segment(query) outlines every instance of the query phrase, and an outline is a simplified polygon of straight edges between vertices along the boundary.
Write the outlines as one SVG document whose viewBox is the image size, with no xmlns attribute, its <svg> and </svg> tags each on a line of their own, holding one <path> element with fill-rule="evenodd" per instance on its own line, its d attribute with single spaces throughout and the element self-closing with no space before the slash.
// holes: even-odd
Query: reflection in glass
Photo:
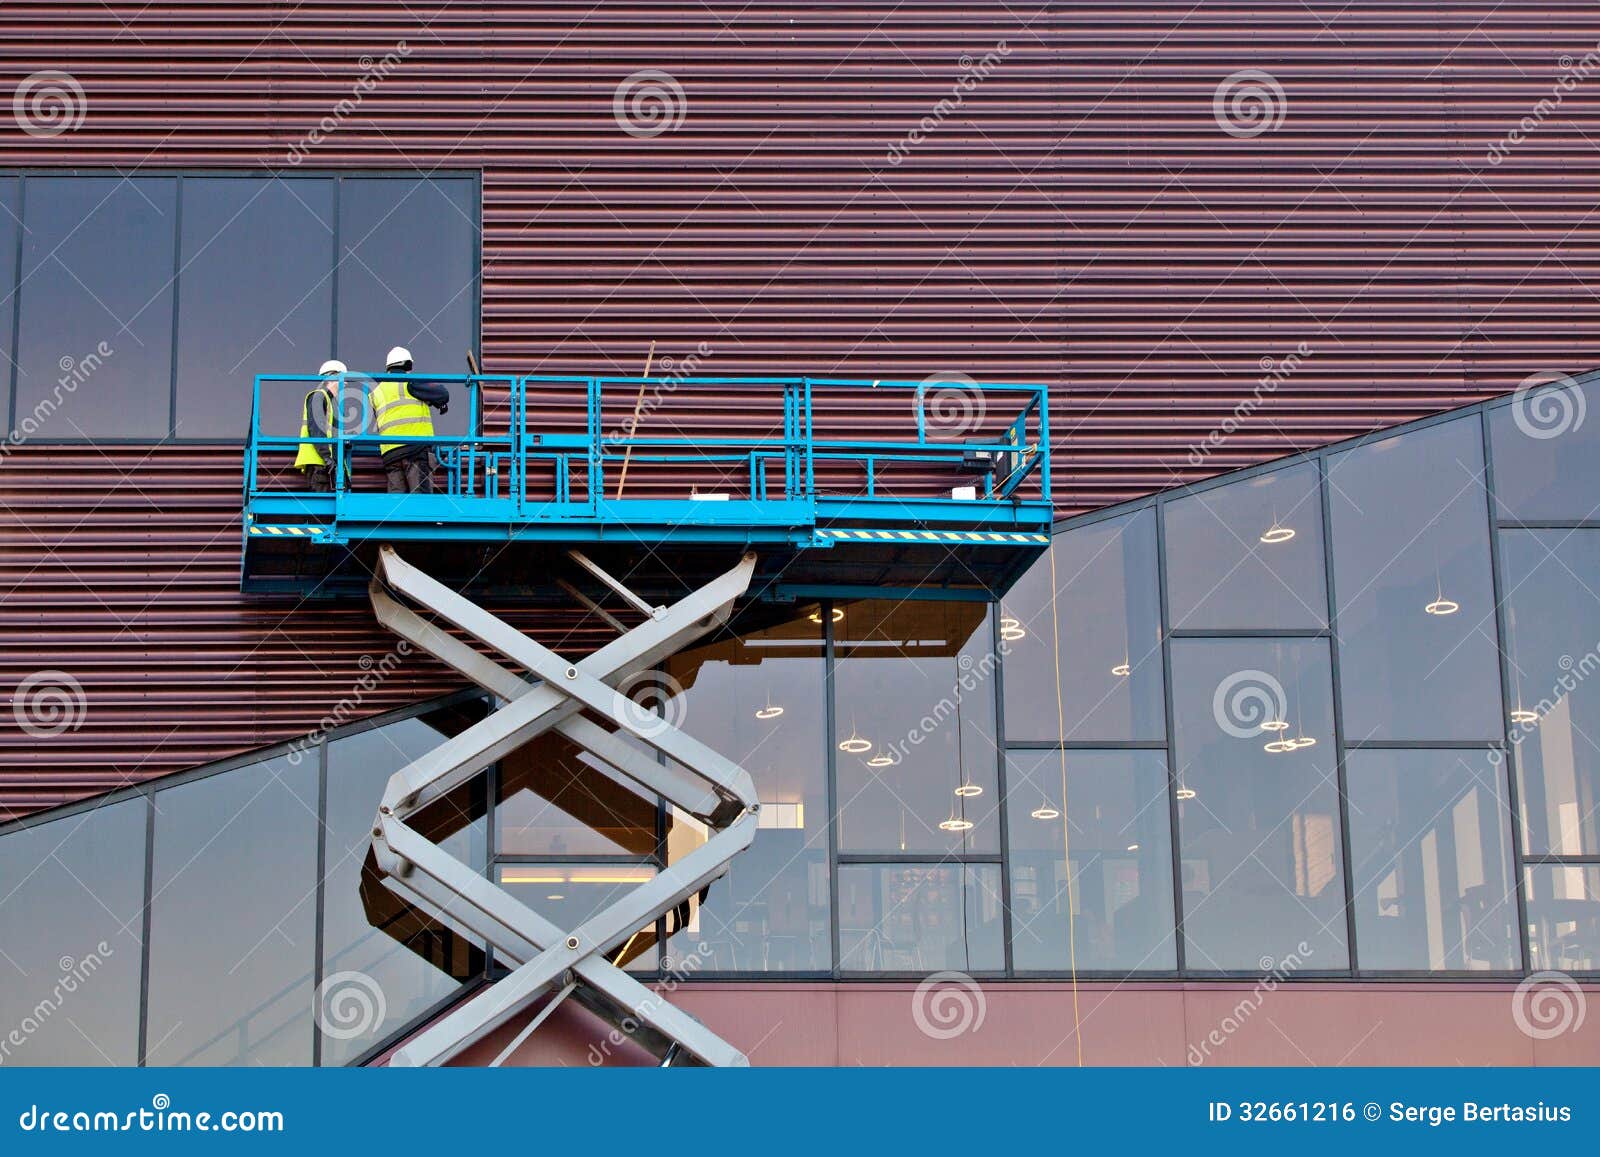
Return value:
<svg viewBox="0 0 1600 1157">
<path fill-rule="evenodd" d="M 471 702 L 347 736 L 329 743 L 325 841 L 324 956 L 325 1000 L 336 1001 L 338 989 L 326 979 L 352 971 L 370 977 L 384 992 L 384 1015 L 363 1032 L 349 1037 L 349 1026 L 336 1024 L 340 1035 L 323 1034 L 322 1064 L 344 1065 L 443 999 L 463 981 L 484 971 L 483 949 L 427 918 L 385 886 L 370 849 L 372 823 L 386 784 L 395 771 L 434 748 L 482 715 L 482 704 Z M 484 777 L 480 776 L 413 816 L 409 824 L 464 862 L 480 868 L 486 860 Z"/>
<path fill-rule="evenodd" d="M 1329 459 L 1329 476 L 1344 722 L 1351 739 L 1493 739 L 1503 735 L 1499 704 L 1498 659 L 1479 420 L 1474 417 L 1450 421 L 1346 451 Z"/>
<path fill-rule="evenodd" d="M 1600 602 L 1592 591 L 1600 568 L 1600 530 L 1501 531 L 1510 686 L 1510 732 L 1513 738 L 1525 853 L 1558 855 L 1600 855 L 1600 680 L 1594 680 L 1595 640 L 1600 639 Z"/>
<path fill-rule="evenodd" d="M 1294 953 L 1316 970 L 1345 968 L 1344 905 L 1328 647 L 1325 640 L 1178 640 L 1172 642 L 1176 777 L 1187 797 L 1180 807 L 1180 836 L 1186 963 L 1190 970 L 1256 970 L 1263 959 L 1282 960 Z"/>
<path fill-rule="evenodd" d="M 1056 606 L 1051 610 L 1051 559 L 1043 557 L 1025 574 L 1001 604 L 1004 647 L 1006 728 L 1008 740 L 1111 740 L 1162 739 L 1164 729 L 1154 512 L 1149 509 L 1056 534 L 1051 549 L 1055 556 Z M 1056 698 L 1059 659 L 1060 701 Z"/>
<path fill-rule="evenodd" d="M 312 1061 L 312 1002 L 315 948 L 318 774 L 317 759 L 283 756 L 159 791 L 155 798 L 147 1060 L 152 1066 L 307 1065 Z"/>
<path fill-rule="evenodd" d="M 1529 970 L 1557 970 L 1565 972 L 1600 972 L 1600 865 L 1528 865 L 1525 870 L 1526 904 L 1530 946 Z"/>
<path fill-rule="evenodd" d="M 993 864 L 865 864 L 839 867 L 841 966 L 847 972 L 999 971 L 1004 967 L 1000 866 Z"/>
<path fill-rule="evenodd" d="M 1175 966 L 1173 887 L 1166 763 L 1163 753 L 1143 751 L 1073 751 L 1010 752 L 1007 759 L 1007 802 L 1013 962 L 1018 970 L 1172 970 Z M 1065 862 L 1071 854 L 1071 906 Z"/>
<path fill-rule="evenodd" d="M 1494 485 L 1500 518 L 1523 520 L 1583 520 L 1596 518 L 1600 503 L 1600 407 L 1593 385 L 1578 385 L 1570 379 L 1555 378 L 1547 387 L 1518 392 L 1508 404 L 1487 410 L 1494 464 Z"/>
<path fill-rule="evenodd" d="M 131 1066 L 137 1064 L 147 801 L 140 796 L 0 836 L 0 1033 L 0 1064 L 9 1065 Z"/>
<path fill-rule="evenodd" d="M 1174 627 L 1197 629 L 1286 628 L 1325 628 L 1327 611 L 1319 473 L 1316 463 L 1307 463 L 1217 486 L 1170 502 L 1164 508 L 1170 619 Z"/>
<path fill-rule="evenodd" d="M 507 755 L 501 762 L 501 800 L 496 809 L 499 849 L 502 854 L 561 857 L 579 855 L 654 855 L 657 841 L 658 807 L 654 797 L 645 798 L 616 770 L 555 732 L 549 732 Z"/>
<path fill-rule="evenodd" d="M 20 195 L 20 182 L 14 178 L 0 178 L 0 255 L 15 254 L 17 246 L 17 232 L 20 227 L 19 199 Z M 9 370 L 15 355 L 13 336 L 13 312 L 0 307 L 0 413 L 9 414 L 10 384 L 11 376 Z M 14 301 L 16 268 L 14 262 L 0 257 L 0 301 Z M 25 432 L 22 420 L 27 416 L 19 412 L 17 416 L 17 432 Z"/>
<path fill-rule="evenodd" d="M 1520 956 L 1507 812 L 1500 769 L 1488 751 L 1364 750 L 1350 753 L 1346 762 L 1359 967 L 1370 971 L 1435 970 L 1513 970 Z"/>
<path fill-rule="evenodd" d="M 840 850 L 862 853 L 998 851 L 994 668 L 990 626 L 984 606 L 953 602 L 865 602 L 848 605 L 836 624 L 836 745 Z"/>
<path fill-rule="evenodd" d="M 688 927 L 671 940 L 671 969 L 692 958 L 695 968 L 718 971 L 827 970 L 831 965 L 823 664 L 821 623 L 803 614 L 793 621 L 764 629 L 747 629 L 667 660 L 668 685 L 683 689 L 668 711 L 692 735 L 745 768 L 752 776 L 761 804 L 758 832 L 752 846 L 733 860 L 725 877 L 711 885 L 705 904 L 692 904 Z M 673 809 L 667 836 L 668 860 L 673 863 L 706 841 L 705 826 Z"/>
<path fill-rule="evenodd" d="M 98 436 L 159 437 L 169 433 L 177 181 L 168 177 L 29 177 L 26 182 L 16 373 L 18 417 L 47 401 L 58 407 L 64 391 L 78 403 L 55 411 L 41 428 L 41 436 L 68 439 Z"/>
<path fill-rule="evenodd" d="M 249 421 L 252 377 L 261 372 L 312 374 L 332 350 L 334 180 L 329 178 L 191 177 L 183 180 L 178 292 L 177 434 L 181 437 L 243 438 Z M 284 436 L 298 433 L 303 398 L 309 385 L 264 387 L 262 430 Z"/>
<path fill-rule="evenodd" d="M 497 869 L 498 882 L 527 906 L 565 931 L 575 929 L 634 889 L 654 878 L 658 870 L 654 865 L 610 863 L 561 864 L 530 864 L 500 865 Z M 654 920 L 634 931 L 606 955 L 607 959 L 633 970 L 652 971 L 657 965 L 657 929 Z"/>
</svg>

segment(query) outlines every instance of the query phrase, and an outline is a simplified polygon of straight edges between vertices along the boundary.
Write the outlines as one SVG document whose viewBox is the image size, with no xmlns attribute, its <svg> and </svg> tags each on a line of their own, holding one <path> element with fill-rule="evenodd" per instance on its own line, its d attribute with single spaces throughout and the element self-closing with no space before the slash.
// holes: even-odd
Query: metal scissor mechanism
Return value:
<svg viewBox="0 0 1600 1157">
<path fill-rule="evenodd" d="M 551 992 L 553 1000 L 498 1058 L 502 1060 L 569 994 L 670 1064 L 744 1065 L 745 1055 L 605 958 L 632 934 L 683 903 L 725 873 L 732 858 L 751 844 L 756 831 L 758 802 L 749 773 L 659 717 L 640 708 L 616 687 L 725 623 L 754 573 L 755 556 L 747 553 L 738 565 L 668 607 L 647 607 L 628 591 L 627 598 L 647 619 L 579 662 L 573 664 L 409 564 L 385 544 L 368 592 L 378 621 L 504 701 L 496 711 L 396 773 L 389 782 L 374 826 L 373 846 L 386 886 L 453 929 L 486 941 L 513 970 L 504 980 L 470 997 L 394 1053 L 391 1065 L 441 1065 Z M 573 929 L 560 929 L 521 901 L 408 826 L 407 819 L 499 759 L 551 729 L 602 760 L 645 798 L 660 796 L 708 826 L 710 836 L 704 844 Z M 506 661 L 497 662 L 417 613 L 406 602 L 431 613 Z M 625 590 L 618 581 L 581 557 L 578 562 L 615 589 Z M 662 763 L 624 738 L 628 735 L 667 757 Z"/>
</svg>

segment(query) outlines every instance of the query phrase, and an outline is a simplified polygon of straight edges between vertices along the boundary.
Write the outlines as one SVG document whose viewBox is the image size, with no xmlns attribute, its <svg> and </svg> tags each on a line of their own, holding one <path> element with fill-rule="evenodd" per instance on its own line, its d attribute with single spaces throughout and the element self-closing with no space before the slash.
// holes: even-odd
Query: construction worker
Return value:
<svg viewBox="0 0 1600 1157">
<path fill-rule="evenodd" d="M 303 472 L 310 490 L 317 492 L 331 492 L 335 490 L 335 475 L 332 463 L 336 456 L 333 445 L 315 443 L 306 439 L 335 437 L 341 377 L 348 370 L 342 361 L 331 359 L 322 363 L 318 373 L 324 380 L 306 395 L 303 404 L 299 446 L 294 466 Z M 346 478 L 349 478 L 349 460 L 345 459 Z"/>
<path fill-rule="evenodd" d="M 431 408 L 446 414 L 448 407 L 448 388 L 436 382 L 379 381 L 370 394 L 376 432 L 380 435 L 415 437 L 434 435 Z M 386 476 L 387 490 L 391 493 L 431 493 L 434 456 L 430 444 L 379 443 Z M 398 346 L 391 349 L 386 359 L 386 370 L 409 375 L 413 367 L 412 356 L 407 348 Z"/>
</svg>

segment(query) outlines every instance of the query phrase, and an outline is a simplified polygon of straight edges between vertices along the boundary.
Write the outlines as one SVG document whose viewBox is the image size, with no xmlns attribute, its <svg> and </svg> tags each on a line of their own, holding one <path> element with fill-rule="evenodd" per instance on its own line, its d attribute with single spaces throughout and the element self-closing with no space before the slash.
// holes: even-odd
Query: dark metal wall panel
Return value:
<svg viewBox="0 0 1600 1157">
<path fill-rule="evenodd" d="M 1136 4 L 799 3 L 26 3 L 0 8 L 0 96 L 40 69 L 71 72 L 87 97 L 81 126 L 37 137 L 0 118 L 0 166 L 279 166 L 324 116 L 338 122 L 303 158 L 306 166 L 483 169 L 483 356 L 490 371 L 637 373 L 651 340 L 677 365 L 701 348 L 699 371 L 1044 379 L 1053 386 L 1058 505 L 1073 513 L 1514 388 L 1529 372 L 1579 369 L 1594 362 L 1600 114 L 1592 96 L 1600 14 L 1590 3 L 1148 2 Z M 0 464 L 5 678 L 48 664 L 86 672 L 96 707 L 80 730 L 40 744 L 0 727 L 0 801 L 27 808 L 304 730 L 347 691 L 357 658 L 386 649 L 359 612 L 250 607 L 235 594 L 237 465 L 229 449 L 73 450 L 28 446 Z M 643 140 L 619 129 L 612 104 L 619 82 L 642 68 L 670 72 L 688 102 L 678 128 Z M 1281 91 L 1281 124 L 1254 137 L 1223 132 L 1212 99 L 1227 76 L 1263 69 Z M 384 689 L 373 711 L 445 684 L 438 671 Z M 927 116 L 933 126 L 898 164 L 888 152 Z M 728 429 L 746 419 L 732 395 L 707 403 Z M 1489 159 L 1513 129 L 1526 138 Z M 1292 373 L 1271 374 L 1303 345 Z"/>
</svg>

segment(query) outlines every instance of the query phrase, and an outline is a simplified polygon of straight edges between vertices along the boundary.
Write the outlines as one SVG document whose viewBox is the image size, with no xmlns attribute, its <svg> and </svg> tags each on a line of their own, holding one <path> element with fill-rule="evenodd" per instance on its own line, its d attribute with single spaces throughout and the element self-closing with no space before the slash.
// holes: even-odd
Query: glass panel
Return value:
<svg viewBox="0 0 1600 1157">
<path fill-rule="evenodd" d="M 1347 771 L 1359 967 L 1374 971 L 1429 970 L 1513 970 L 1519 966 L 1520 950 L 1505 797 L 1498 763 L 1489 751 L 1364 751 L 1348 754 Z"/>
<path fill-rule="evenodd" d="M 950 865 L 872 864 L 839 867 L 841 968 L 848 972 L 1000 971 L 1004 966 L 1000 871 L 997 864 Z"/>
<path fill-rule="evenodd" d="M 926 602 L 863 602 L 836 609 L 836 759 L 840 822 L 838 846 L 843 851 L 864 853 L 998 851 L 998 838 L 992 637 L 985 607 L 973 604 Z"/>
<path fill-rule="evenodd" d="M 1050 558 L 1041 559 L 1026 573 L 1001 604 L 1007 739 L 1012 740 L 1124 740 L 1164 738 L 1164 721 L 1154 513 L 1149 509 L 1058 534 L 1052 545 L 1058 594 L 1052 614 Z M 1059 661 L 1060 711 L 1056 693 Z"/>
<path fill-rule="evenodd" d="M 177 436 L 243 439 L 248 427 L 252 380 L 255 373 L 313 373 L 332 350 L 334 180 L 327 178 L 186 178 L 183 183 L 178 314 Z M 263 431 L 297 433 L 300 400 L 307 390 L 284 387 L 263 391 Z"/>
<path fill-rule="evenodd" d="M 1312 970 L 1346 968 L 1341 853 L 1328 649 L 1324 639 L 1304 640 L 1175 640 L 1172 644 L 1177 782 L 1180 799 L 1180 841 L 1187 968 L 1194 970 L 1257 970 L 1295 954 Z"/>
<path fill-rule="evenodd" d="M 17 413 L 50 412 L 40 429 L 43 438 L 160 437 L 168 433 L 170 422 L 176 180 L 170 178 L 28 177 L 26 183 L 18 358 Z"/>
<path fill-rule="evenodd" d="M 132 1065 L 137 1064 L 147 801 L 138 797 L 0 836 L 0 1032 L 0 1065 Z"/>
<path fill-rule="evenodd" d="M 371 852 L 371 827 L 386 784 L 394 771 L 426 753 L 482 715 L 482 704 L 469 703 L 338 739 L 329 744 L 326 809 L 323 988 L 316 1004 L 323 1025 L 322 1064 L 347 1064 L 444 998 L 466 979 L 483 972 L 483 948 L 427 918 L 384 886 Z M 473 868 L 485 865 L 485 786 L 481 776 L 414 816 L 411 825 Z"/>
<path fill-rule="evenodd" d="M 1324 628 L 1328 622 L 1319 476 L 1314 462 L 1225 484 L 1172 502 L 1164 506 L 1169 607 L 1173 627 L 1200 629 L 1281 628 Z"/>
<path fill-rule="evenodd" d="M 658 809 L 654 798 L 642 798 L 617 771 L 558 734 L 548 733 L 508 755 L 501 764 L 502 802 L 495 808 L 501 853 L 533 856 L 654 855 L 657 843 Z"/>
<path fill-rule="evenodd" d="M 20 182 L 14 178 L 0 178 L 0 408 L 0 414 L 9 414 L 10 386 L 14 353 L 13 328 L 16 267 L 15 261 L 20 227 Z M 27 436 L 34 432 L 21 424 L 27 415 L 19 411 L 15 433 Z"/>
<path fill-rule="evenodd" d="M 1566 972 L 1600 972 L 1600 865 L 1531 865 L 1526 868 L 1526 901 L 1530 941 L 1530 970 L 1558 970 Z"/>
<path fill-rule="evenodd" d="M 1511 519 L 1581 520 L 1594 518 L 1600 506 L 1600 415 L 1589 415 L 1589 403 L 1595 400 L 1595 389 L 1558 376 L 1546 386 L 1518 392 L 1510 403 L 1488 411 L 1494 467 L 1494 484 L 1500 517 Z"/>
<path fill-rule="evenodd" d="M 1013 752 L 1007 756 L 1007 792 L 1013 963 L 1018 970 L 1170 970 L 1176 967 L 1169 809 L 1166 759 L 1160 752 Z M 1065 854 L 1071 856 L 1072 903 L 1070 913 Z"/>
<path fill-rule="evenodd" d="M 574 929 L 658 874 L 655 865 L 603 864 L 573 865 L 503 865 L 498 868 L 498 881 L 523 903 L 564 930 Z M 620 952 L 607 953 L 609 959 L 622 962 L 629 970 L 652 971 L 657 967 L 656 926 L 653 920 L 622 943 Z"/>
<path fill-rule="evenodd" d="M 1501 736 L 1497 647 L 1479 420 L 1475 417 L 1443 423 L 1333 456 L 1329 471 L 1344 721 L 1349 739 L 1494 739 Z"/>
<path fill-rule="evenodd" d="M 416 373 L 465 374 L 465 352 L 474 346 L 478 303 L 476 268 L 479 241 L 477 187 L 472 179 L 343 178 L 340 182 L 339 218 L 341 254 L 339 268 L 337 354 L 354 370 L 379 372 L 389 347 L 405 345 L 414 355 Z M 463 400 L 434 421 L 439 433 L 465 432 L 468 408 Z"/>
<path fill-rule="evenodd" d="M 1507 648 L 1512 679 L 1510 732 L 1514 746 L 1526 854 L 1600 855 L 1600 685 L 1590 678 L 1600 664 L 1594 641 L 1600 638 L 1600 606 L 1593 589 L 1600 566 L 1600 530 L 1501 531 L 1505 583 Z"/>
<path fill-rule="evenodd" d="M 831 967 L 826 775 L 821 614 L 753 632 L 676 655 L 667 662 L 667 683 L 678 692 L 668 712 L 685 730 L 751 772 L 762 806 L 753 846 L 734 859 L 726 876 L 712 884 L 705 905 L 695 905 L 688 928 L 672 939 L 670 969 L 692 960 L 696 968 L 721 971 L 825 970 Z M 668 862 L 674 862 L 705 842 L 706 828 L 674 809 L 668 833 Z"/>
<path fill-rule="evenodd" d="M 317 771 L 314 759 L 284 756 L 157 792 L 156 797 L 147 1056 L 150 1065 L 306 1065 L 312 1060 L 312 1008 L 316 905 Z"/>
</svg>

